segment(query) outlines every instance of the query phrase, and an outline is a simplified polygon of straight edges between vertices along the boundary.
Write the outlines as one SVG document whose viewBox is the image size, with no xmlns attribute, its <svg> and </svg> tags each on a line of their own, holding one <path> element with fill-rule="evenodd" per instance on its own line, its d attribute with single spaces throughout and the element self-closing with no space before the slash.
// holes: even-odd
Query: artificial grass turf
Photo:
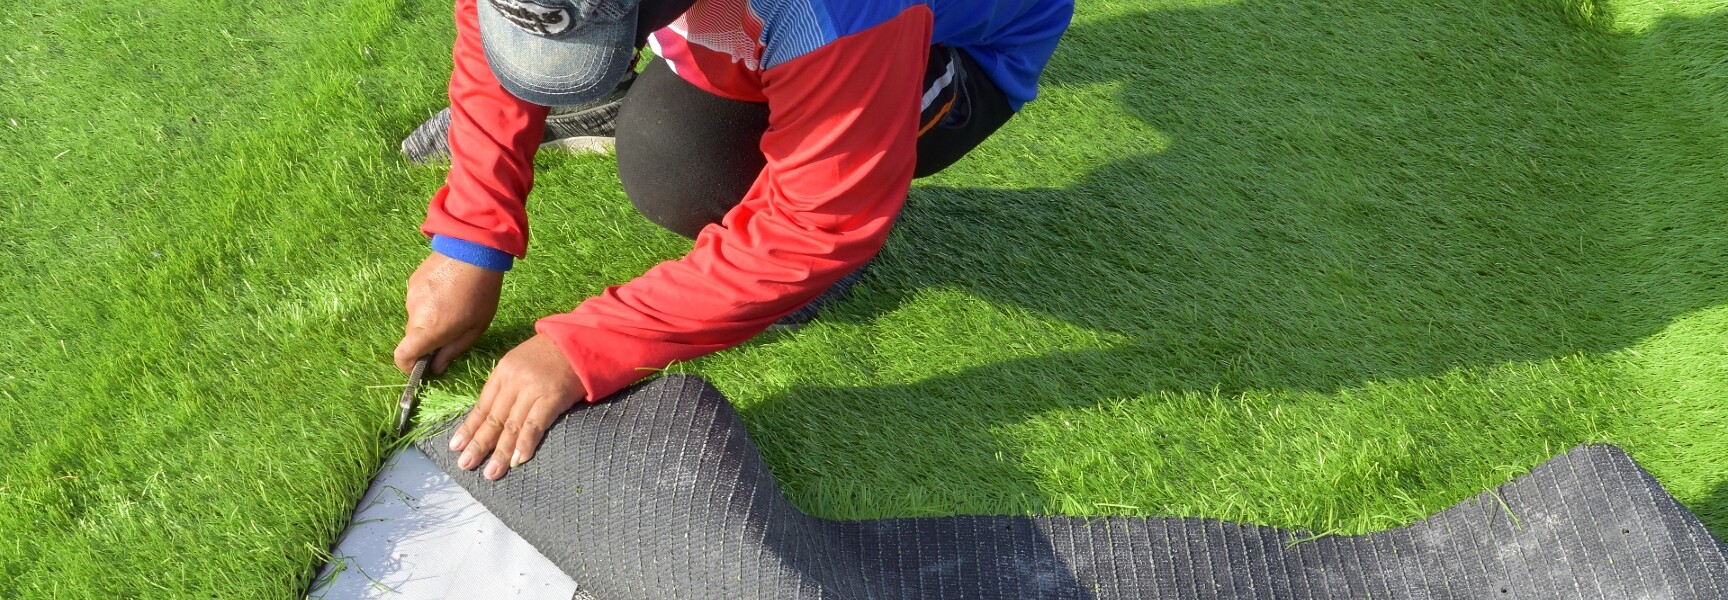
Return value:
<svg viewBox="0 0 1728 600">
<path fill-rule="evenodd" d="M 1408 522 L 1491 486 L 1580 441 L 1620 442 L 1720 535 L 1728 533 L 1723 399 L 1728 383 L 1728 2 L 1526 0 L 1412 6 L 1405 2 L 1085 2 L 1046 77 L 1043 96 L 973 156 L 915 189 L 896 233 L 855 297 L 810 327 L 677 368 L 705 374 L 732 397 L 796 504 L 826 517 L 1029 512 L 1199 515 L 1349 534 Z M 0 597 L 280 597 L 298 594 L 387 449 L 400 375 L 387 362 L 398 326 L 401 284 L 426 250 L 414 228 L 443 172 L 406 166 L 394 143 L 440 104 L 448 60 L 448 7 L 438 2 L 217 4 L 167 0 L 119 9 L 53 1 L 4 8 L 0 23 L 0 374 Z M 508 277 L 503 310 L 477 355 L 434 383 L 445 406 L 478 388 L 488 363 L 528 334 L 533 318 L 568 306 L 686 247 L 632 214 L 605 158 L 544 157 L 536 196 L 533 255 Z"/>
</svg>

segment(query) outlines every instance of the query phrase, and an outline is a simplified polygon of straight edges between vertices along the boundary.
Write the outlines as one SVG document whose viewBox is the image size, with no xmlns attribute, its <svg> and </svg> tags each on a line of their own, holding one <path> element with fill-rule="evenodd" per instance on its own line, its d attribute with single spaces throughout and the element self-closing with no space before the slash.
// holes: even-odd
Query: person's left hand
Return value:
<svg viewBox="0 0 1728 600">
<path fill-rule="evenodd" d="M 458 461 L 459 468 L 470 470 L 485 462 L 484 477 L 490 480 L 500 479 L 511 469 L 531 459 L 548 426 L 585 396 L 583 386 L 563 355 L 548 337 L 536 335 L 507 353 L 497 364 L 484 387 L 478 402 L 461 425 L 451 436 L 450 450 L 462 453 Z"/>
</svg>

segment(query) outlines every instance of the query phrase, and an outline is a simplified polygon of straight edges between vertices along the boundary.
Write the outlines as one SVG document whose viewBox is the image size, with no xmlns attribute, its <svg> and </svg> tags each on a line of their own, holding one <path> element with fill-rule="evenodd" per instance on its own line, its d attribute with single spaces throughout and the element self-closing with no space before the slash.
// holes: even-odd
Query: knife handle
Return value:
<svg viewBox="0 0 1728 600">
<path fill-rule="evenodd" d="M 436 350 L 417 359 L 409 375 L 408 381 L 399 402 L 399 416 L 397 422 L 397 430 L 399 436 L 405 433 L 407 426 L 417 402 L 417 391 L 425 372 L 436 353 Z"/>
</svg>

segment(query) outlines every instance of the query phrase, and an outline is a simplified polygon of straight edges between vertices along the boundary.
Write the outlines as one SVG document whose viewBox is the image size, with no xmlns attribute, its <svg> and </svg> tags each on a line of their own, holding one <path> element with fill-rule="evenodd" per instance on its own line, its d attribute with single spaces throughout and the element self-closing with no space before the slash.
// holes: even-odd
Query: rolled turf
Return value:
<svg viewBox="0 0 1728 600">
<path fill-rule="evenodd" d="M 972 157 L 915 188 L 898 230 L 853 298 L 805 329 L 676 368 L 704 374 L 731 397 L 795 504 L 825 518 L 994 513 L 1182 515 L 1342 533 L 1392 528 L 1448 506 L 1583 441 L 1619 443 L 1721 536 L 1728 524 L 1728 142 L 1728 2 L 1535 0 L 1448 2 L 1084 1 L 1034 103 Z M 299 594 L 386 450 L 400 376 L 387 362 L 399 326 L 402 283 L 426 249 L 415 227 L 443 172 L 409 166 L 394 152 L 397 140 L 443 104 L 450 7 L 433 1 L 235 4 L 171 0 L 121 7 L 50 0 L 0 7 L 0 435 L 0 597 L 287 597 Z M 507 279 L 504 309 L 477 353 L 435 384 L 428 411 L 451 413 L 481 384 L 488 364 L 529 333 L 531 322 L 683 251 L 684 243 L 633 215 L 605 158 L 542 157 L 531 254 Z"/>
</svg>

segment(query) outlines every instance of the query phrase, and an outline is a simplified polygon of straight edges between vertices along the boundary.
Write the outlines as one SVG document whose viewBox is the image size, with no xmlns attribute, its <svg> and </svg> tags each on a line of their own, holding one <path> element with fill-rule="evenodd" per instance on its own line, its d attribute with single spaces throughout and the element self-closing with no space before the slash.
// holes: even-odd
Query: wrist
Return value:
<svg viewBox="0 0 1728 600">
<path fill-rule="evenodd" d="M 431 249 L 439 254 L 458 261 L 493 271 L 506 272 L 513 268 L 514 257 L 508 253 L 485 245 L 435 233 L 431 240 Z"/>
</svg>

